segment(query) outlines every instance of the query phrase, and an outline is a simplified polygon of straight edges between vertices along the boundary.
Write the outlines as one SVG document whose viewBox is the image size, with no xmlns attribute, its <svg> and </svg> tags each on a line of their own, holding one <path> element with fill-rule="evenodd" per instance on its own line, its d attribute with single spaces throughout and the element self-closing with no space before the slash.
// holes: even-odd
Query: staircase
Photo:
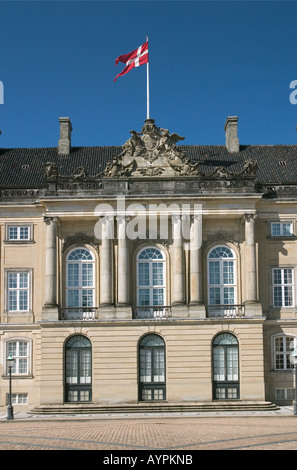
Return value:
<svg viewBox="0 0 297 470">
<path fill-rule="evenodd" d="M 171 403 L 163 402 L 159 402 L 127 404 L 108 404 L 104 405 L 94 404 L 74 404 L 74 403 L 50 405 L 42 405 L 34 407 L 30 411 L 31 414 L 55 415 L 80 414 L 133 413 L 152 413 L 196 412 L 235 412 L 270 411 L 279 410 L 278 406 L 270 402 L 236 401 L 232 402 L 207 402 L 203 403 L 189 402 Z"/>
</svg>

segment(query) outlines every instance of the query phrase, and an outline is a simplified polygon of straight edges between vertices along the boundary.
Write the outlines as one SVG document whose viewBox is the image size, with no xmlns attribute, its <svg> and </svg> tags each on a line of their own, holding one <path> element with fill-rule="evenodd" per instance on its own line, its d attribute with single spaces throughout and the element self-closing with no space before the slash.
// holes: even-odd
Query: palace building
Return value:
<svg viewBox="0 0 297 470">
<path fill-rule="evenodd" d="M 141 130 L 131 132 L 124 146 L 71 147 L 72 124 L 69 118 L 60 118 L 60 138 L 56 147 L 0 149 L 0 243 L 1 249 L 0 268 L 1 362 L 0 409 L 6 410 L 9 390 L 9 372 L 6 359 L 10 353 L 14 359 L 12 374 L 12 400 L 15 410 L 39 413 L 164 410 L 274 409 L 279 405 L 292 404 L 295 389 L 294 368 L 290 361 L 297 334 L 297 246 L 296 229 L 297 207 L 297 145 L 240 145 L 238 135 L 238 117 L 230 116 L 225 120 L 225 145 L 184 145 L 182 137 L 156 125 L 154 119 L 146 119 Z"/>
</svg>

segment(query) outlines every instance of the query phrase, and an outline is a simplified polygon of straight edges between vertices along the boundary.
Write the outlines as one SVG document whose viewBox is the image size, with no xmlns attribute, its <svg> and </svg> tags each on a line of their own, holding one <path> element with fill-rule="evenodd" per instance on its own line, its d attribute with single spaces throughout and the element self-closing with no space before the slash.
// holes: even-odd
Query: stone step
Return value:
<svg viewBox="0 0 297 470">
<path fill-rule="evenodd" d="M 268 411 L 279 410 L 278 406 L 270 402 L 222 402 L 188 403 L 146 403 L 124 404 L 108 404 L 104 405 L 92 404 L 77 404 L 45 405 L 36 406 L 30 410 L 30 414 L 85 414 L 108 413 L 142 413 L 165 412 L 220 412 L 224 411 L 228 412 L 237 411 Z"/>
</svg>

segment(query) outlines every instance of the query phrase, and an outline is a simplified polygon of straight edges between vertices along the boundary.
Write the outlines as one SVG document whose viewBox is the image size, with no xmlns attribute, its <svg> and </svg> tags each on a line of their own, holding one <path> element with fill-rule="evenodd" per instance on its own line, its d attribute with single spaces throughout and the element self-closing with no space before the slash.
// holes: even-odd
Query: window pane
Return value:
<svg viewBox="0 0 297 470">
<path fill-rule="evenodd" d="M 280 287 L 274 287 L 274 306 L 277 307 L 281 307 L 282 305 L 282 288 Z"/>
<path fill-rule="evenodd" d="M 139 306 L 149 306 L 150 304 L 150 293 L 149 289 L 139 289 Z"/>
<path fill-rule="evenodd" d="M 153 289 L 153 305 L 156 306 L 160 306 L 164 305 L 164 290 L 162 289 Z"/>
<path fill-rule="evenodd" d="M 281 231 L 280 227 L 280 223 L 272 223 L 271 226 L 271 232 L 272 236 L 280 236 L 280 229 Z"/>
<path fill-rule="evenodd" d="M 227 350 L 227 380 L 231 380 L 233 381 L 238 380 L 238 348 L 228 347 Z"/>
<path fill-rule="evenodd" d="M 154 286 L 159 285 L 163 285 L 163 263 L 153 263 L 153 284 Z"/>
<path fill-rule="evenodd" d="M 221 301 L 220 300 L 220 289 L 219 287 L 213 288 L 213 287 L 209 289 L 209 304 L 212 305 L 220 305 Z"/>
<path fill-rule="evenodd" d="M 147 263 L 139 263 L 138 266 L 138 282 L 139 286 L 148 286 L 149 284 L 149 264 Z"/>
<path fill-rule="evenodd" d="M 79 307 L 79 291 L 77 290 L 69 290 L 68 293 L 68 303 L 67 301 L 68 307 Z"/>
<path fill-rule="evenodd" d="M 85 307 L 92 307 L 93 305 L 93 290 L 83 290 L 82 293 L 82 306 Z"/>
<path fill-rule="evenodd" d="M 23 240 L 21 239 L 25 240 L 29 239 L 29 227 L 27 226 L 21 226 L 20 228 L 19 226 L 20 234 L 20 239 Z"/>
<path fill-rule="evenodd" d="M 13 273 L 12 272 L 8 273 L 8 285 L 9 289 L 16 288 L 17 288 L 17 273 Z"/>
<path fill-rule="evenodd" d="M 151 378 L 152 372 L 151 367 L 152 369 L 152 353 L 151 349 L 141 349 L 140 352 L 140 382 L 145 382 L 143 383 L 151 382 Z"/>
<path fill-rule="evenodd" d="M 77 264 L 69 264 L 68 267 L 68 286 L 71 287 L 78 287 L 79 285 L 79 265 Z"/>
<path fill-rule="evenodd" d="M 284 236 L 288 236 L 292 235 L 292 223 L 283 223 L 282 226 L 283 230 L 283 234 Z"/>
<path fill-rule="evenodd" d="M 24 311 L 28 310 L 28 291 L 24 290 L 19 292 L 19 309 L 20 311 Z"/>
<path fill-rule="evenodd" d="M 17 291 L 9 291 L 8 294 L 8 310 L 11 311 L 17 311 Z"/>
<path fill-rule="evenodd" d="M 28 277 L 29 277 L 28 273 L 19 273 L 19 287 L 22 288 L 28 288 Z"/>
<path fill-rule="evenodd" d="M 209 264 L 209 284 L 213 285 L 214 284 L 220 284 L 220 262 L 218 261 L 210 261 Z"/>
<path fill-rule="evenodd" d="M 217 381 L 223 381 L 225 380 L 225 376 L 224 357 L 225 359 L 224 352 L 224 347 L 219 346 L 214 348 L 213 352 L 214 366 L 214 380 Z"/>
<path fill-rule="evenodd" d="M 224 290 L 224 300 L 223 304 L 226 305 L 234 305 L 235 301 L 234 296 L 234 287 L 225 287 Z"/>
<path fill-rule="evenodd" d="M 234 284 L 234 261 L 224 261 L 223 264 L 223 280 L 224 284 Z"/>
<path fill-rule="evenodd" d="M 83 287 L 88 286 L 93 286 L 93 264 L 87 263 L 89 264 L 84 264 L 86 263 L 82 264 L 82 285 Z"/>
</svg>

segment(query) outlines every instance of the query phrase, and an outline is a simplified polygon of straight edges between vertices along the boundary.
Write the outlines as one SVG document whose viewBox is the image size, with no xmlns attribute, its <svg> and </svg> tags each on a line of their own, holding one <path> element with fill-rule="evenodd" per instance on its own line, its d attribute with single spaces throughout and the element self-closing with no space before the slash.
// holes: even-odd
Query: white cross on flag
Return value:
<svg viewBox="0 0 297 470">
<path fill-rule="evenodd" d="M 115 82 L 117 78 L 117 77 L 121 76 L 127 73 L 132 69 L 141 65 L 148 63 L 149 59 L 148 58 L 148 41 L 145 42 L 145 43 L 133 51 L 133 52 L 123 55 L 119 56 L 116 60 L 114 65 L 117 65 L 119 61 L 126 64 L 126 66 L 121 73 L 117 75 L 114 79 Z"/>
</svg>

